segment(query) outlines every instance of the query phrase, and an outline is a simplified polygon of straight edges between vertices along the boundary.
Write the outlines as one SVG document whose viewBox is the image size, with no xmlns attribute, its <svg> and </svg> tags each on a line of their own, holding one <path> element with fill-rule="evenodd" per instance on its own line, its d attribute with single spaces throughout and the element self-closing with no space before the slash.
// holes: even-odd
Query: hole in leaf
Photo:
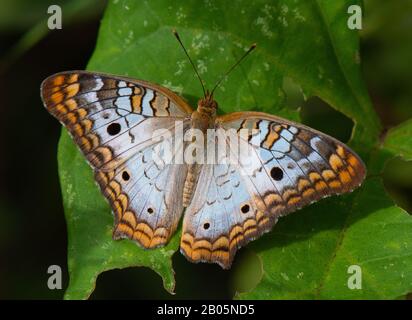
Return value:
<svg viewBox="0 0 412 320">
<path fill-rule="evenodd" d="M 167 299 L 171 295 L 165 290 L 158 290 L 162 285 L 163 282 L 161 277 L 151 269 L 147 267 L 130 267 L 123 269 L 115 269 L 104 272 L 99 275 L 96 282 L 96 288 L 90 297 L 91 300 L 110 299 Z M 140 279 L 139 282 L 143 286 L 137 286 L 130 281 L 130 279 Z"/>
<path fill-rule="evenodd" d="M 412 199 L 410 196 L 412 193 L 412 162 L 405 161 L 400 158 L 394 158 L 387 163 L 384 169 L 383 176 L 383 180 L 385 188 L 387 192 L 395 202 L 399 206 L 409 213 L 412 212 Z"/>
<path fill-rule="evenodd" d="M 317 130 L 332 136 L 343 142 L 347 142 L 350 138 L 354 124 L 352 120 L 340 112 L 334 109 L 324 101 L 317 97 L 311 97 L 302 105 L 301 114 L 302 122 L 306 125 Z"/>
<path fill-rule="evenodd" d="M 262 264 L 261 260 L 254 251 L 246 247 L 238 252 L 232 268 L 231 279 L 234 288 L 236 292 L 247 292 L 255 288 L 257 284 L 261 281 L 262 277 Z"/>
<path fill-rule="evenodd" d="M 297 108 L 302 106 L 305 100 L 305 97 L 301 88 L 300 85 L 296 84 L 293 79 L 288 77 L 284 77 L 283 80 L 282 85 L 282 89 L 286 96 L 286 98 L 285 105 L 293 109 L 297 109 Z"/>
</svg>

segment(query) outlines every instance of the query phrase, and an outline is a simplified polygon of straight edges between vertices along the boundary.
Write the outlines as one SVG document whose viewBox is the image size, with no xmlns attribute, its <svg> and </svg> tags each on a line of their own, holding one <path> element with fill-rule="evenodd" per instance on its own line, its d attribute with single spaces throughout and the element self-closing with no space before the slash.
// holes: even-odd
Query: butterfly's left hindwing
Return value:
<svg viewBox="0 0 412 320">
<path fill-rule="evenodd" d="M 270 230 L 280 217 L 327 196 L 349 192 L 361 184 L 365 176 L 365 167 L 360 158 L 344 144 L 331 137 L 299 124 L 266 114 L 254 112 L 228 114 L 217 119 L 217 126 L 227 130 L 234 129 L 240 134 L 241 129 L 247 129 L 250 134 L 245 138 L 251 147 L 248 155 L 238 156 L 236 165 L 219 165 L 205 166 L 198 181 L 209 181 L 206 186 L 198 185 L 194 195 L 192 204 L 188 207 L 185 214 L 181 244 L 182 252 L 192 261 L 218 262 L 223 268 L 229 268 L 237 250 L 241 246 Z M 258 134 L 252 134 L 252 129 L 256 129 Z"/>
<path fill-rule="evenodd" d="M 95 177 L 103 193 L 112 206 L 115 219 L 115 228 L 113 233 L 114 239 L 129 238 L 136 241 L 145 248 L 153 248 L 166 244 L 175 231 L 183 210 L 182 191 L 186 174 L 186 166 L 174 164 L 161 164 L 154 162 L 152 147 L 148 147 L 134 155 L 121 166 L 109 172 L 95 171 Z"/>
<path fill-rule="evenodd" d="M 115 218 L 114 238 L 131 238 L 145 247 L 155 247 L 166 243 L 175 230 L 183 209 L 181 198 L 186 171 L 186 165 L 159 164 L 152 158 L 152 152 L 156 145 L 153 138 L 155 130 L 168 128 L 172 132 L 177 120 L 181 121 L 186 129 L 190 122 L 191 109 L 183 100 L 167 89 L 147 82 L 120 77 L 82 71 L 74 71 L 56 74 L 46 79 L 41 85 L 41 93 L 46 109 L 66 127 L 94 170 L 96 179 L 103 193 L 112 206 Z"/>
</svg>

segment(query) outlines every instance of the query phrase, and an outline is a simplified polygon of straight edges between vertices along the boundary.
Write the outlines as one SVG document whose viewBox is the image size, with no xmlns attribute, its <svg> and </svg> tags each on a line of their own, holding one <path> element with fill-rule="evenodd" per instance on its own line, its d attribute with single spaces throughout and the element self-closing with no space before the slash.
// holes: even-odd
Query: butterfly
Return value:
<svg viewBox="0 0 412 320">
<path fill-rule="evenodd" d="M 359 186 L 365 178 L 366 170 L 362 160 L 347 146 L 334 138 L 303 125 L 272 115 L 260 112 L 239 112 L 223 115 L 217 115 L 218 104 L 213 97 L 214 88 L 211 92 L 205 91 L 195 110 L 181 97 L 165 87 L 146 81 L 94 72 L 80 71 L 69 71 L 55 74 L 44 80 L 41 86 L 41 96 L 47 110 L 64 125 L 94 170 L 95 179 L 112 207 L 114 218 L 113 239 L 129 238 L 145 248 L 155 248 L 167 244 L 177 228 L 184 210 L 180 250 L 189 261 L 216 263 L 225 269 L 230 267 L 238 249 L 272 229 L 279 218 L 324 197 L 349 192 Z M 157 130 L 166 129 L 173 133 L 178 122 L 183 132 L 196 128 L 204 132 L 208 129 L 234 130 L 240 135 L 242 129 L 259 131 L 258 136 L 251 133 L 242 140 L 252 146 L 248 159 L 252 165 L 248 174 L 242 174 L 245 158 L 239 161 L 210 164 L 194 163 L 158 163 L 153 155 L 158 142 L 153 139 L 153 135 Z M 188 147 L 183 141 L 179 146 L 180 151 Z M 175 34 L 193 65 L 177 33 Z"/>
</svg>

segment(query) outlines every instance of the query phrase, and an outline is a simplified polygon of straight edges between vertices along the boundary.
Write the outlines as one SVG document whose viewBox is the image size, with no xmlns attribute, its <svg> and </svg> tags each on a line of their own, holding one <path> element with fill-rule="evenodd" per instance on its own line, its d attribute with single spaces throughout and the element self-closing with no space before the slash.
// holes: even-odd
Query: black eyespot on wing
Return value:
<svg viewBox="0 0 412 320">
<path fill-rule="evenodd" d="M 278 181 L 280 181 L 283 177 L 283 173 L 282 169 L 281 169 L 278 167 L 273 167 L 270 172 L 271 177 L 275 180 Z"/>
<path fill-rule="evenodd" d="M 122 178 L 124 181 L 128 181 L 130 178 L 130 176 L 128 172 L 127 171 L 123 171 L 122 174 Z"/>
<path fill-rule="evenodd" d="M 110 124 L 107 128 L 107 130 L 108 134 L 113 136 L 114 135 L 118 134 L 121 130 L 121 125 L 118 123 L 114 123 Z"/>
<path fill-rule="evenodd" d="M 242 213 L 246 213 L 249 212 L 250 208 L 251 207 L 247 204 L 246 204 L 241 207 L 241 211 Z"/>
<path fill-rule="evenodd" d="M 149 207 L 147 210 L 148 213 L 151 214 L 155 211 L 153 209 Z"/>
<path fill-rule="evenodd" d="M 205 223 L 203 226 L 205 230 L 209 229 L 210 225 L 209 223 Z"/>
</svg>

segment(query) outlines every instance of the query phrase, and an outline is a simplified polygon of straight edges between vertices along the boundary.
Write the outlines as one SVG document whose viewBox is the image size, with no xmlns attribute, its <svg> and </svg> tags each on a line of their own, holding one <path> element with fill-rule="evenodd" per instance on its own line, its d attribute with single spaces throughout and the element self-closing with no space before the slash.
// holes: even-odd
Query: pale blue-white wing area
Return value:
<svg viewBox="0 0 412 320">
<path fill-rule="evenodd" d="M 231 155 L 238 161 L 229 165 L 210 165 L 203 169 L 192 202 L 185 214 L 181 244 L 182 252 L 192 261 L 216 262 L 225 268 L 229 268 L 238 248 L 271 229 L 280 217 L 327 196 L 349 192 L 361 184 L 365 176 L 365 167 L 361 159 L 345 145 L 333 138 L 309 128 L 283 119 L 262 113 L 236 113 L 218 117 L 216 126 L 229 130 L 236 130 L 239 136 L 249 147 L 247 154 L 242 154 L 237 150 L 231 150 Z M 241 135 L 242 128 L 248 131 L 246 136 Z"/>
<path fill-rule="evenodd" d="M 129 238 L 134 240 L 145 248 L 153 248 L 166 244 L 175 231 L 183 211 L 182 192 L 187 170 L 187 166 L 180 164 L 159 162 L 152 156 L 156 153 L 153 145 L 138 152 L 121 165 L 112 171 L 96 171 L 95 176 L 103 193 L 110 203 L 113 209 L 115 220 L 114 239 Z"/>
<path fill-rule="evenodd" d="M 46 79 L 41 86 L 41 95 L 46 109 L 64 125 L 91 165 L 95 172 L 96 179 L 112 207 L 115 218 L 114 238 L 127 237 L 135 240 L 145 247 L 155 247 L 166 243 L 176 228 L 182 209 L 181 198 L 183 183 L 175 184 L 186 177 L 186 167 L 182 164 L 160 164 L 154 160 L 152 155 L 154 148 L 159 144 L 156 132 L 166 129 L 173 133 L 177 123 L 181 123 L 185 129 L 190 123 L 190 116 L 192 109 L 183 100 L 168 89 L 147 82 L 103 74 L 81 71 L 74 71 L 56 74 Z"/>
<path fill-rule="evenodd" d="M 191 262 L 216 262 L 224 268 L 229 268 L 237 249 L 245 243 L 245 236 L 252 237 L 256 234 L 256 212 L 257 208 L 254 203 L 250 201 L 250 195 L 237 168 L 229 164 L 206 164 L 202 168 L 192 202 L 185 212 L 181 242 L 181 251 Z"/>
</svg>

